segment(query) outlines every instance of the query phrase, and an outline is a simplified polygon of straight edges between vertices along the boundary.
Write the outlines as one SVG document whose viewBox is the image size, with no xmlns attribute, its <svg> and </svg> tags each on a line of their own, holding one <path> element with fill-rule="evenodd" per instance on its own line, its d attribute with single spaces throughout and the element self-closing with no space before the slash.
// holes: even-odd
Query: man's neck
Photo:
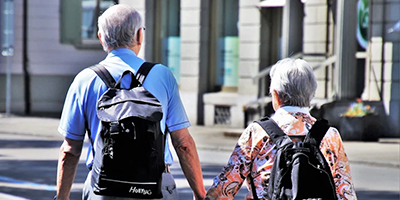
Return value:
<svg viewBox="0 0 400 200">
<path fill-rule="evenodd" d="M 140 50 L 140 47 L 136 47 L 138 46 L 136 45 L 132 47 L 124 47 L 112 49 L 111 49 L 107 52 L 109 53 L 114 50 L 121 49 L 128 49 L 134 52 L 136 56 L 137 56 Z"/>
</svg>

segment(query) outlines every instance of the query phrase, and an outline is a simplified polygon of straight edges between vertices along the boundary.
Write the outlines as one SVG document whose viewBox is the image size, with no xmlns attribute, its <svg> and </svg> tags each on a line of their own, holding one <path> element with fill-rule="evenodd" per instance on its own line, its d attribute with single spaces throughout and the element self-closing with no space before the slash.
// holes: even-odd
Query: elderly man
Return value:
<svg viewBox="0 0 400 200">
<path fill-rule="evenodd" d="M 69 89 L 65 102 L 58 131 L 66 137 L 60 149 L 57 179 L 57 195 L 55 199 L 65 200 L 69 198 L 71 188 L 76 172 L 86 130 L 90 130 L 90 139 L 95 142 L 94 148 L 88 149 L 95 152 L 101 151 L 96 143 L 100 139 L 99 134 L 101 130 L 101 123 L 96 114 L 96 104 L 101 95 L 108 89 L 92 69 L 84 69 L 75 78 Z M 195 144 L 188 130 L 190 124 L 180 98 L 177 84 L 170 70 L 165 66 L 158 64 L 152 68 L 142 86 L 151 93 L 162 103 L 163 117 L 161 121 L 161 130 L 166 134 L 167 127 L 170 132 L 172 143 L 177 153 L 183 171 L 194 193 L 195 199 L 203 199 L 206 193 L 203 183 L 201 168 Z M 98 24 L 99 29 L 98 36 L 104 49 L 108 54 L 106 58 L 99 63 L 105 66 L 116 81 L 125 70 L 130 70 L 136 74 L 139 68 L 145 61 L 137 56 L 142 46 L 144 30 L 141 17 L 136 10 L 126 5 L 114 5 L 108 9 L 99 17 Z M 92 173 L 99 171 L 99 166 L 93 163 L 95 153 L 89 152 L 86 163 L 87 167 L 91 169 L 86 179 L 83 191 L 83 199 L 131 199 L 118 197 L 102 196 L 93 193 Z M 163 199 L 178 199 L 174 180 L 169 171 L 165 170 L 162 176 Z M 173 162 L 167 139 L 165 151 L 165 162 L 168 167 Z"/>
</svg>

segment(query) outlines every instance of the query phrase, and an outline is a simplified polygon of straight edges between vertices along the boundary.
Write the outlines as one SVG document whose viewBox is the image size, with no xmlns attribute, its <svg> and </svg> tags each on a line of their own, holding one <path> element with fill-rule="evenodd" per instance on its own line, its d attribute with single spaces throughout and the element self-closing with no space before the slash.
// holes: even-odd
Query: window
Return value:
<svg viewBox="0 0 400 200">
<path fill-rule="evenodd" d="M 210 74 L 209 76 L 211 81 L 210 86 L 211 91 L 225 91 L 232 92 L 237 91 L 238 81 L 239 79 L 238 74 L 239 52 L 238 24 L 239 20 L 239 0 L 219 0 L 215 1 L 212 1 L 211 8 L 211 24 L 210 33 L 211 37 L 210 54 Z"/>
<path fill-rule="evenodd" d="M 214 120 L 214 124 L 218 124 L 227 125 L 231 124 L 231 119 L 230 106 L 215 105 Z"/>
<path fill-rule="evenodd" d="M 60 9 L 60 42 L 64 44 L 71 44 L 78 48 L 97 48 L 101 49 L 101 46 L 97 38 L 97 20 L 99 15 L 103 12 L 110 6 L 118 3 L 118 0 L 61 0 Z"/>
<path fill-rule="evenodd" d="M 161 6 L 162 4 L 161 25 L 161 34 L 163 39 L 161 57 L 162 55 L 162 63 L 165 63 L 170 69 L 175 77 L 178 84 L 180 83 L 180 46 L 181 42 L 180 37 L 180 0 L 163 0 Z"/>
</svg>

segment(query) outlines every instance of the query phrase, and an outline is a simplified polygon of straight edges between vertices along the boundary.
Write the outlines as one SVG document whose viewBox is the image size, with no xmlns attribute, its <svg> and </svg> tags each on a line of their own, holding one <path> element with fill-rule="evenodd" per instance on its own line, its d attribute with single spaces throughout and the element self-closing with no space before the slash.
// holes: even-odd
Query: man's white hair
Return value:
<svg viewBox="0 0 400 200">
<path fill-rule="evenodd" d="M 277 62 L 272 68 L 270 72 L 271 81 L 270 90 L 271 95 L 274 90 L 277 91 L 279 99 L 280 99 L 283 106 L 290 106 L 309 107 L 311 101 L 314 96 L 315 92 L 317 88 L 317 82 L 312 69 L 310 65 L 305 61 L 301 59 L 286 58 Z"/>
<path fill-rule="evenodd" d="M 105 11 L 98 19 L 98 24 L 99 32 L 101 35 L 101 39 L 104 51 L 108 52 L 115 49 L 126 47 L 130 47 L 134 46 L 137 41 L 137 34 L 139 29 L 142 28 L 142 19 L 139 13 L 133 8 L 127 5 L 122 4 L 118 4 L 112 6 Z"/>
</svg>

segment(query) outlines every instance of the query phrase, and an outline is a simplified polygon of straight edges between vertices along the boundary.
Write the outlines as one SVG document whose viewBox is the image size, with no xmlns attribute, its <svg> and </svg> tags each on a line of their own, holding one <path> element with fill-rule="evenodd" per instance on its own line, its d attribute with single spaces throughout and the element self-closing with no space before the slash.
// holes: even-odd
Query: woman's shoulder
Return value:
<svg viewBox="0 0 400 200">
<path fill-rule="evenodd" d="M 252 141 L 256 143 L 259 143 L 256 141 L 265 141 L 266 137 L 268 139 L 269 137 L 265 130 L 264 129 L 260 124 L 256 122 L 253 122 L 249 124 L 242 133 L 238 141 L 239 145 L 242 144 L 246 144 L 250 141 Z"/>
<path fill-rule="evenodd" d="M 246 131 L 252 132 L 253 134 L 262 135 L 266 135 L 268 136 L 267 132 L 265 130 L 260 123 L 257 122 L 253 122 L 249 124 L 245 130 Z"/>
<path fill-rule="evenodd" d="M 339 131 L 334 127 L 330 127 L 323 138 L 321 142 L 321 144 L 320 148 L 327 148 L 331 150 L 331 151 L 334 149 L 341 149 L 343 144 Z"/>
<path fill-rule="evenodd" d="M 325 134 L 324 138 L 331 139 L 341 139 L 340 136 L 340 134 L 337 128 L 331 126 L 330 128 L 329 126 L 329 128 Z"/>
</svg>

